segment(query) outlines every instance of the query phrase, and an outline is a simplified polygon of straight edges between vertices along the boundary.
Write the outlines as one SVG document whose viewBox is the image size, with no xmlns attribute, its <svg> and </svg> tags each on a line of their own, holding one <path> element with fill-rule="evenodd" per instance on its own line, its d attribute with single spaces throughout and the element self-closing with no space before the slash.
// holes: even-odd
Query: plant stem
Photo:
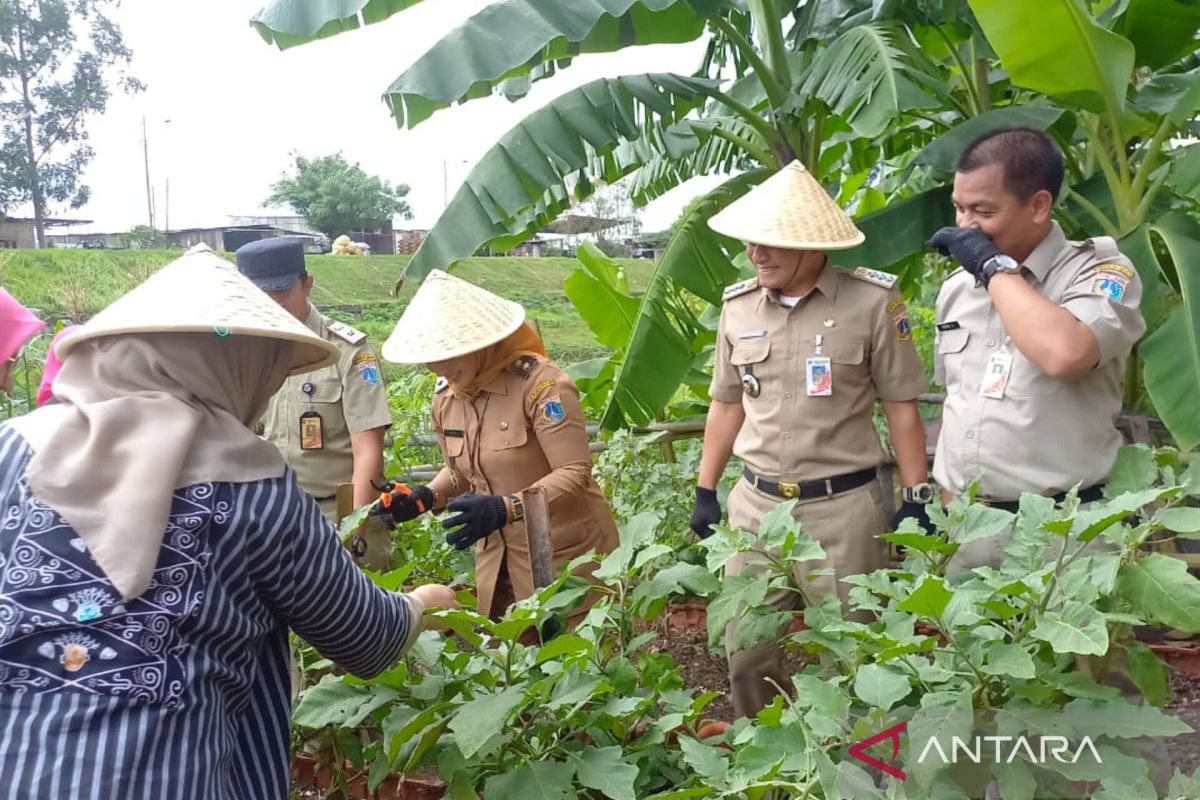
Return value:
<svg viewBox="0 0 1200 800">
<path fill-rule="evenodd" d="M 1161 158 L 1163 143 L 1174 127 L 1170 119 L 1164 119 L 1155 132 L 1146 147 L 1145 155 L 1137 169 L 1132 182 L 1131 190 L 1134 197 L 1138 197 L 1142 195 L 1150 175 L 1158 165 Z"/>
<path fill-rule="evenodd" d="M 1072 188 L 1067 188 L 1066 192 L 1066 196 L 1072 199 L 1080 205 L 1101 227 L 1106 234 L 1120 239 L 1120 231 L 1115 223 L 1109 220 L 1105 214 L 1093 203 Z"/>
<path fill-rule="evenodd" d="M 743 137 L 715 126 L 711 130 L 712 136 L 728 141 L 765 166 L 777 169 L 779 165 L 773 152 L 769 149 L 765 149 Z"/>
<path fill-rule="evenodd" d="M 972 74 L 958 52 L 958 46 L 953 43 L 940 25 L 934 25 L 934 29 L 943 40 L 960 70 L 970 103 L 970 113 L 966 116 L 977 116 L 980 112 L 981 102 L 976 89 Z"/>
<path fill-rule="evenodd" d="M 724 17 L 717 16 L 710 19 L 710 26 L 723 33 L 752 66 L 763 87 L 769 103 L 776 110 L 781 109 L 786 101 L 786 91 L 776 78 L 771 69 L 759 54 L 751 42 Z"/>
<path fill-rule="evenodd" d="M 710 94 L 713 100 L 726 107 L 760 134 L 768 145 L 772 147 L 783 141 L 779 132 L 757 112 L 723 92 L 715 91 Z"/>
</svg>

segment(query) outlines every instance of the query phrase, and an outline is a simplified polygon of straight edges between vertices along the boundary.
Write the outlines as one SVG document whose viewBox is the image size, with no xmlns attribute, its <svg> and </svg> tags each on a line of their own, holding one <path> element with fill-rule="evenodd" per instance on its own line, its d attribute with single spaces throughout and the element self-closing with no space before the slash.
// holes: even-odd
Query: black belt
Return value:
<svg viewBox="0 0 1200 800">
<path fill-rule="evenodd" d="M 1078 498 L 1081 503 L 1090 503 L 1103 499 L 1103 484 L 1098 484 L 1082 490 L 1078 493 Z M 982 498 L 977 498 L 977 502 L 990 507 L 1014 513 L 1019 510 L 1019 501 L 993 501 Z M 1051 497 L 1056 504 L 1063 502 L 1067 496 L 1067 492 L 1061 492 Z"/>
<path fill-rule="evenodd" d="M 876 468 L 869 468 L 825 479 L 792 483 L 786 482 L 774 483 L 755 475 L 748 467 L 744 471 L 744 476 L 750 483 L 763 492 L 788 499 L 796 498 L 805 499 L 828 497 L 860 487 L 877 478 Z"/>
<path fill-rule="evenodd" d="M 331 495 L 324 497 L 313 497 L 318 503 L 336 499 L 336 494 Z"/>
</svg>

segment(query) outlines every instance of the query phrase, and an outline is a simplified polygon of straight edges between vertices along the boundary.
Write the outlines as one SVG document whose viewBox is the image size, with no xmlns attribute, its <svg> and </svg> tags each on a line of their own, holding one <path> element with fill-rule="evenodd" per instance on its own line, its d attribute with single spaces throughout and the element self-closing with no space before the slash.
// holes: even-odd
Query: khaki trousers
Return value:
<svg viewBox="0 0 1200 800">
<path fill-rule="evenodd" d="M 804 532 L 822 545 L 828 560 L 808 562 L 796 567 L 795 576 L 809 598 L 836 593 L 845 611 L 849 586 L 837 580 L 850 575 L 866 573 L 888 566 L 887 544 L 876 537 L 888 529 L 878 480 L 832 497 L 798 502 L 792 515 L 802 524 Z M 769 680 L 785 687 L 791 685 L 783 665 L 783 649 L 776 642 L 766 642 L 728 656 L 732 705 L 737 716 L 751 716 L 773 700 L 778 691 Z M 732 526 L 757 533 L 759 519 L 784 499 L 762 492 L 744 479 L 735 487 L 728 500 L 729 521 Z M 736 575 L 749 570 L 762 571 L 765 560 L 761 554 L 751 552 L 734 555 L 726 564 L 726 575 Z M 796 592 L 778 591 L 768 594 L 766 601 L 780 610 L 797 610 L 803 604 Z M 815 568 L 833 567 L 837 576 L 819 576 L 808 582 L 808 575 Z M 728 651 L 739 623 L 735 620 L 726 627 L 725 643 Z"/>
</svg>

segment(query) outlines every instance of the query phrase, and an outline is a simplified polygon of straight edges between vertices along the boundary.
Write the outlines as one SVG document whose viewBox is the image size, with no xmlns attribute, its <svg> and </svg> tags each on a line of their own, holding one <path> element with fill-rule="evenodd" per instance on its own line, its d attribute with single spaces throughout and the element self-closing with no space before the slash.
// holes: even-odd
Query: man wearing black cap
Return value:
<svg viewBox="0 0 1200 800">
<path fill-rule="evenodd" d="M 338 362 L 330 367 L 288 378 L 279 392 L 273 397 L 264 418 L 264 437 L 275 444 L 297 475 L 301 487 L 314 496 L 329 519 L 336 523 L 336 488 L 339 483 L 353 482 L 355 507 L 366 504 L 379 496 L 371 484 L 383 476 L 383 435 L 392 422 L 375 352 L 362 332 L 320 314 L 308 301 L 314 279 L 306 272 L 302 242 L 296 237 L 276 237 L 252 242 L 236 250 L 237 268 L 286 310 L 320 336 L 335 344 L 342 354 Z M 390 563 L 390 540 L 386 529 L 363 531 L 356 553 L 365 565 L 384 570 Z"/>
</svg>

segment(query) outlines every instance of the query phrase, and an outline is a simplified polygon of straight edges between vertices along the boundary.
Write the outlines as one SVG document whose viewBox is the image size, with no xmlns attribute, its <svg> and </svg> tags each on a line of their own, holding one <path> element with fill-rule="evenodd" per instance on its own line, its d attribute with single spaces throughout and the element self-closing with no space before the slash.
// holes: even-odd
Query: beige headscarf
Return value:
<svg viewBox="0 0 1200 800">
<path fill-rule="evenodd" d="M 73 348 L 54 384 L 60 404 L 40 409 L 12 422 L 35 450 L 27 474 L 32 493 L 61 515 L 79 534 L 93 558 L 126 601 L 140 595 L 150 584 L 160 551 L 175 489 L 209 481 L 245 482 L 282 476 L 285 466 L 276 448 L 251 432 L 292 366 L 294 343 L 268 337 L 173 333 L 114 335 L 81 342 Z"/>
</svg>

